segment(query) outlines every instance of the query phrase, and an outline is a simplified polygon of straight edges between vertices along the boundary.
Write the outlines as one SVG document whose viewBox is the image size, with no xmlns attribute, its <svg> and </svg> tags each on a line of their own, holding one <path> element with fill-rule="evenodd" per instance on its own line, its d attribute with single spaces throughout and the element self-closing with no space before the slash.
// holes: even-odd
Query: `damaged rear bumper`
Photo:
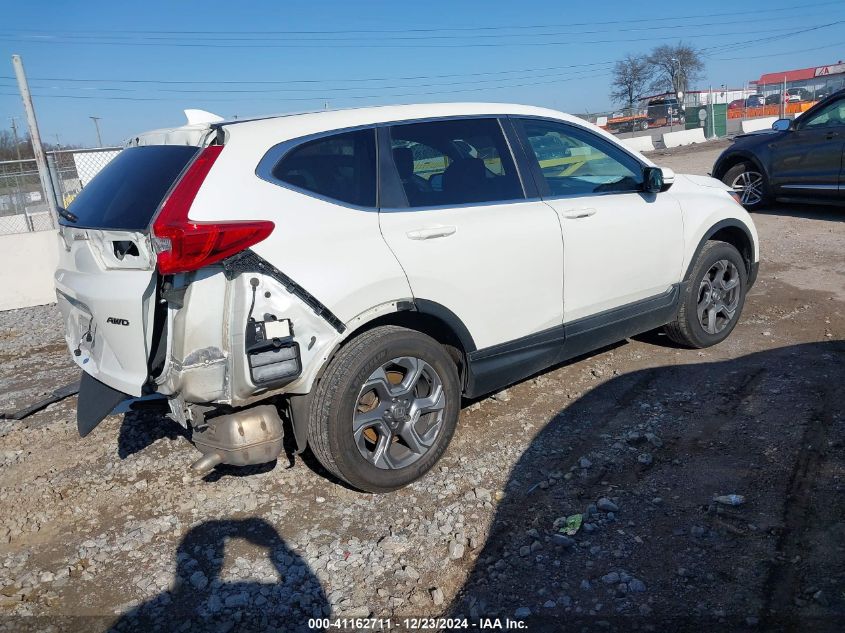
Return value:
<svg viewBox="0 0 845 633">
<path fill-rule="evenodd" d="M 315 298 L 282 273 L 253 253 L 248 251 L 216 266 L 166 279 L 161 299 L 166 305 L 166 348 L 162 365 L 151 386 L 158 392 L 188 403 L 245 406 L 274 393 L 308 393 L 318 369 L 342 337 L 346 326 Z"/>
</svg>

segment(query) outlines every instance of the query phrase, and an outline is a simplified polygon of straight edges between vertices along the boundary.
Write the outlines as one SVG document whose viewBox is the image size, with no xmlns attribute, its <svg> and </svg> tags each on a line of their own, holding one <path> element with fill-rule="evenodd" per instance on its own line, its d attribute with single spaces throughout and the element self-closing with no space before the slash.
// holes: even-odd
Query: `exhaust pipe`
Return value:
<svg viewBox="0 0 845 633">
<path fill-rule="evenodd" d="M 275 406 L 269 405 L 262 405 L 205 420 L 206 425 L 193 431 L 192 440 L 195 446 L 203 455 L 191 465 L 191 470 L 200 475 L 204 475 L 221 463 L 240 466 L 261 464 L 275 460 L 281 454 L 283 445 L 283 424 Z"/>
</svg>

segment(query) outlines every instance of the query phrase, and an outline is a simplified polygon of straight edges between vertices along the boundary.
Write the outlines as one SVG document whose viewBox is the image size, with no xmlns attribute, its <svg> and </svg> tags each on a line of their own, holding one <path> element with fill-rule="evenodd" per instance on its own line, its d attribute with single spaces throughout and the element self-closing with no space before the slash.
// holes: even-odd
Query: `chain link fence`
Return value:
<svg viewBox="0 0 845 633">
<path fill-rule="evenodd" d="M 5 235 L 47 230 L 56 228 L 50 212 L 47 195 L 54 195 L 58 205 L 66 208 L 98 172 L 119 153 L 120 148 L 95 148 L 52 151 L 47 154 L 54 191 L 46 192 L 40 180 L 35 159 L 0 161 L 0 235 Z"/>
<path fill-rule="evenodd" d="M 742 122 L 762 118 L 779 117 L 796 118 L 834 91 L 845 87 L 845 73 L 833 76 L 763 85 L 751 85 L 741 88 L 729 88 L 724 85 L 706 90 L 689 90 L 679 99 L 670 93 L 643 97 L 632 107 L 621 107 L 611 111 L 581 114 L 580 117 L 620 137 L 651 136 L 657 138 L 663 133 L 703 126 L 708 137 L 724 137 L 739 133 L 743 130 Z"/>
</svg>

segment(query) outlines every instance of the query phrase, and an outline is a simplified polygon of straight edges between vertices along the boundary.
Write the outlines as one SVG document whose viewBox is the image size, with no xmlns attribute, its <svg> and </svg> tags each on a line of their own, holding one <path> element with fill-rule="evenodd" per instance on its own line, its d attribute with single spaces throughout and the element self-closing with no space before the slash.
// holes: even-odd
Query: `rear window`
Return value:
<svg viewBox="0 0 845 633">
<path fill-rule="evenodd" d="M 335 200 L 363 207 L 376 207 L 375 129 L 365 129 L 323 137 L 300 145 L 287 154 L 273 170 L 274 177 L 292 186 Z"/>
<path fill-rule="evenodd" d="M 63 219 L 61 223 L 69 226 L 102 229 L 145 230 L 149 226 L 155 212 L 169 190 L 186 166 L 197 153 L 199 148 L 192 146 L 161 146 L 128 147 L 122 151 L 81 191 L 67 209 L 79 218 L 75 223 Z"/>
<path fill-rule="evenodd" d="M 396 170 L 404 188 L 409 207 L 420 207 L 504 201 L 524 198 L 522 187 L 499 123 L 495 118 L 459 119 L 397 125 L 390 127 L 392 153 Z"/>
</svg>

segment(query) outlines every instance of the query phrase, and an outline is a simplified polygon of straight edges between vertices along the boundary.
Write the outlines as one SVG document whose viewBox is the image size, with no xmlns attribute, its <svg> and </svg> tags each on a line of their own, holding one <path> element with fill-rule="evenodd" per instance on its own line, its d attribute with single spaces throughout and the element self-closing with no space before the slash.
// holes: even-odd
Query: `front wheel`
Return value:
<svg viewBox="0 0 845 633">
<path fill-rule="evenodd" d="M 739 194 L 742 205 L 747 209 L 751 210 L 760 208 L 768 202 L 768 184 L 765 176 L 756 166 L 749 162 L 742 162 L 733 166 L 724 174 L 722 181 L 733 189 L 735 193 Z"/>
<path fill-rule="evenodd" d="M 693 267 L 684 292 L 676 319 L 665 327 L 667 335 L 675 342 L 688 347 L 701 348 L 712 346 L 725 340 L 736 326 L 743 308 L 747 286 L 747 272 L 743 258 L 733 245 L 719 241 L 706 242 Z"/>
<path fill-rule="evenodd" d="M 331 472 L 358 489 L 378 493 L 388 492 L 407 485 L 426 474 L 444 453 L 455 431 L 460 407 L 460 383 L 455 363 L 442 345 L 422 333 L 395 326 L 381 326 L 364 333 L 346 344 L 330 362 L 313 395 L 309 423 L 309 446 L 320 462 Z"/>
</svg>

